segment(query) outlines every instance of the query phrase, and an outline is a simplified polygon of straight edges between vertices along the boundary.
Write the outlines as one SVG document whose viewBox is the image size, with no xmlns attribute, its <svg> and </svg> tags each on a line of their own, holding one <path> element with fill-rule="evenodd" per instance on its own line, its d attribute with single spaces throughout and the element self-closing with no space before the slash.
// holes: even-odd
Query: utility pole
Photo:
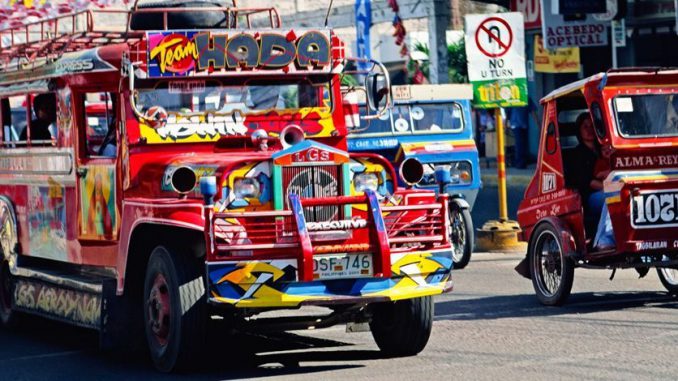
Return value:
<svg viewBox="0 0 678 381">
<path fill-rule="evenodd" d="M 448 56 L 446 34 L 450 20 L 451 13 L 449 0 L 430 0 L 433 4 L 433 12 L 428 16 L 429 24 L 429 42 L 430 82 L 434 84 L 449 83 Z"/>
</svg>

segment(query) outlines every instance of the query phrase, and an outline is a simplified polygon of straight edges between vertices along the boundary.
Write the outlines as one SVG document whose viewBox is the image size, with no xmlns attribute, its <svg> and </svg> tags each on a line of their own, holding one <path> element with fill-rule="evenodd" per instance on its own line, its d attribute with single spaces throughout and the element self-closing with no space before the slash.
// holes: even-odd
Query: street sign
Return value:
<svg viewBox="0 0 678 381">
<path fill-rule="evenodd" d="M 610 22 L 601 22 L 594 19 L 592 14 L 586 14 L 582 20 L 572 21 L 565 21 L 564 16 L 553 12 L 553 5 L 555 0 L 541 0 L 541 8 L 542 30 L 544 38 L 544 45 L 546 49 L 552 49 L 573 46 L 585 47 L 592 46 L 604 46 L 608 44 L 607 28 Z"/>
<path fill-rule="evenodd" d="M 543 40 L 541 35 L 535 35 L 534 44 L 534 68 L 536 72 L 547 73 L 578 73 L 580 70 L 580 51 L 579 47 L 561 48 L 549 51 L 543 48 Z"/>
<path fill-rule="evenodd" d="M 537 29 L 541 28 L 541 19 L 540 0 L 511 0 L 510 5 L 510 10 L 515 11 L 522 13 L 524 17 L 524 24 L 526 29 Z"/>
<path fill-rule="evenodd" d="M 625 19 L 619 20 L 612 20 L 612 37 L 614 40 L 614 47 L 626 47 L 626 32 Z"/>
<path fill-rule="evenodd" d="M 356 24 L 356 32 L 357 36 L 356 41 L 356 53 L 358 58 L 371 59 L 370 36 L 370 28 L 372 23 L 371 0 L 356 0 L 355 6 Z M 368 71 L 370 66 L 369 63 L 358 61 L 358 69 L 361 71 Z"/>
<path fill-rule="evenodd" d="M 469 15 L 465 16 L 466 30 L 465 39 L 468 64 L 468 75 L 474 89 L 474 106 L 478 108 L 489 108 L 523 106 L 527 105 L 527 87 L 525 63 L 524 21 L 521 13 L 514 12 L 489 15 Z"/>
</svg>

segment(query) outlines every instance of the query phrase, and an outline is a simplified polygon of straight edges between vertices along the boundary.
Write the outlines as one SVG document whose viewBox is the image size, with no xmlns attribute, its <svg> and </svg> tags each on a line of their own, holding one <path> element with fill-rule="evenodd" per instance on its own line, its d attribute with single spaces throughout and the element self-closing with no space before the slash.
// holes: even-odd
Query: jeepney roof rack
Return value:
<svg viewBox="0 0 678 381">
<path fill-rule="evenodd" d="M 132 9 L 87 9 L 45 18 L 33 22 L 14 24 L 0 30 L 0 72 L 15 71 L 35 68 L 36 63 L 54 61 L 65 53 L 84 50 L 119 43 L 137 43 L 145 37 L 145 31 L 131 30 L 130 25 L 133 13 L 162 14 L 164 30 L 168 30 L 168 14 L 182 12 L 223 12 L 226 16 L 226 29 L 238 28 L 243 22 L 246 28 L 252 27 L 252 17 L 266 16 L 272 28 L 281 28 L 280 16 L 275 8 L 198 7 L 190 8 L 138 8 L 136 2 Z M 121 18 L 118 28 L 108 26 L 102 27 L 99 21 L 101 17 L 111 18 L 116 16 Z"/>
</svg>

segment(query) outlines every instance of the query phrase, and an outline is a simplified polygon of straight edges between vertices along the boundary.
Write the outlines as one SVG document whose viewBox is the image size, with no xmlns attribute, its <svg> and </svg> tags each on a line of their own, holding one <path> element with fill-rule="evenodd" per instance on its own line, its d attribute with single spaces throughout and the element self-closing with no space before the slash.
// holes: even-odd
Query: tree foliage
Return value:
<svg viewBox="0 0 678 381">
<path fill-rule="evenodd" d="M 464 39 L 460 39 L 458 42 L 447 45 L 448 55 L 448 70 L 450 83 L 468 83 L 467 62 Z M 414 50 L 424 54 L 428 57 L 430 57 L 430 50 L 427 44 L 419 42 L 414 45 Z M 425 76 L 429 79 L 430 69 L 430 62 L 427 60 L 420 63 L 420 67 Z M 414 61 L 411 61 L 408 69 L 413 75 L 415 66 Z"/>
</svg>

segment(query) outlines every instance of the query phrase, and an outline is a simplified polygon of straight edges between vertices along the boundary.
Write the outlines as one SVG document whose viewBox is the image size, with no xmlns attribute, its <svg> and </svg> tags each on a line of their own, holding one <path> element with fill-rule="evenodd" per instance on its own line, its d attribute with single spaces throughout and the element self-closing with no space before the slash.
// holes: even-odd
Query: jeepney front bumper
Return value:
<svg viewBox="0 0 678 381">
<path fill-rule="evenodd" d="M 402 197 L 400 205 L 381 205 L 375 193 L 368 191 L 362 196 L 341 196 L 330 199 L 302 199 L 290 194 L 290 210 L 251 212 L 217 212 L 209 219 L 210 242 L 206 265 L 210 302 L 246 308 L 275 307 L 293 307 L 305 304 L 328 304 L 396 300 L 435 295 L 451 290 L 452 250 L 449 237 L 448 195 L 436 197 L 430 192 L 415 192 Z M 369 256 L 369 271 L 337 275 L 318 272 L 317 260 L 326 255 Z M 340 220 L 325 222 L 306 222 L 305 212 L 314 206 L 342 205 L 352 211 Z"/>
<path fill-rule="evenodd" d="M 392 276 L 388 278 L 371 277 L 344 279 L 300 281 L 296 278 L 298 265 L 296 260 L 280 260 L 226 261 L 207 264 L 209 291 L 209 301 L 214 304 L 227 304 L 242 308 L 283 307 L 296 307 L 302 305 L 323 305 L 386 301 L 393 301 L 440 294 L 452 290 L 451 270 L 452 266 L 452 252 L 447 249 L 427 252 L 418 252 L 403 254 L 392 254 Z"/>
</svg>

